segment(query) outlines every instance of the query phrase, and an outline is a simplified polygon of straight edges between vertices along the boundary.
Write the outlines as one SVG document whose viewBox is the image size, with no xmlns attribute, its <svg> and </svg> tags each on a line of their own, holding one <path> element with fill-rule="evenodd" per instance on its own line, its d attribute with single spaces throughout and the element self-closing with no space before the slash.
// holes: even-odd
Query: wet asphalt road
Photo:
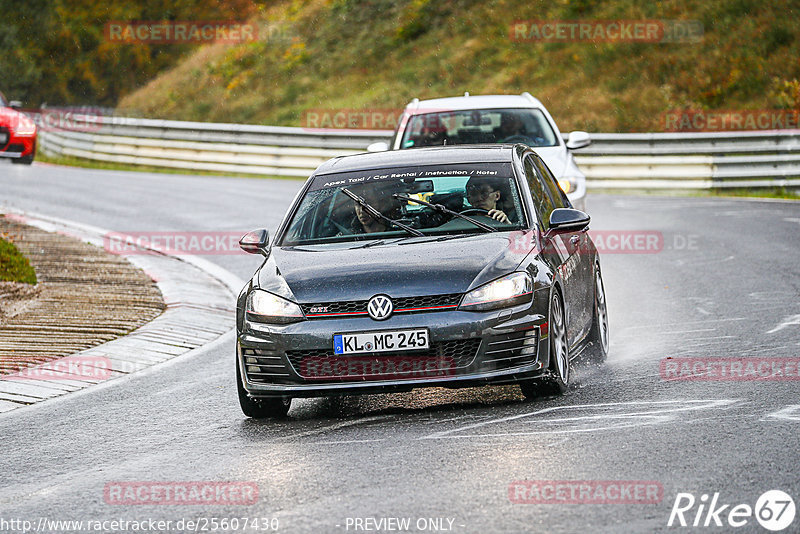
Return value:
<svg viewBox="0 0 800 534">
<path fill-rule="evenodd" d="M 440 526 L 452 532 L 768 532 L 751 516 L 743 527 L 667 527 L 677 493 L 718 495 L 719 504 L 753 506 L 765 490 L 782 489 L 800 505 L 800 382 L 771 380 L 703 381 L 664 380 L 658 371 L 661 359 L 687 357 L 724 358 L 741 357 L 798 358 L 800 354 L 800 203 L 716 199 L 594 195 L 587 201 L 593 230 L 661 232 L 664 250 L 633 254 L 605 253 L 602 258 L 611 325 L 611 353 L 602 368 L 578 367 L 577 384 L 565 397 L 525 402 L 514 386 L 458 390 L 420 390 L 410 393 L 296 401 L 286 422 L 246 420 L 238 408 L 234 378 L 232 335 L 201 353 L 83 392 L 0 416 L 0 531 L 13 532 L 8 520 L 170 520 L 175 533 L 180 519 L 218 518 L 240 518 L 240 533 L 244 518 L 278 518 L 279 532 L 388 532 L 356 519 L 409 518 L 411 532 L 434 531 L 428 519 L 443 518 Z M 121 231 L 174 230 L 181 231 L 274 229 L 302 182 L 95 171 L 38 165 L 28 168 L 0 162 L 0 207 L 13 207 Z M 260 494 L 254 505 L 115 505 L 104 502 L 104 486 L 118 481 L 244 481 L 256 483 Z M 648 504 L 518 504 L 510 501 L 509 484 L 516 481 L 650 481 L 664 487 L 660 502 Z M 259 264 L 258 258 L 244 255 L 205 256 L 245 280 Z M 800 532 L 799 516 L 784 532 Z M 698 505 L 684 514 L 691 526 Z"/>
</svg>

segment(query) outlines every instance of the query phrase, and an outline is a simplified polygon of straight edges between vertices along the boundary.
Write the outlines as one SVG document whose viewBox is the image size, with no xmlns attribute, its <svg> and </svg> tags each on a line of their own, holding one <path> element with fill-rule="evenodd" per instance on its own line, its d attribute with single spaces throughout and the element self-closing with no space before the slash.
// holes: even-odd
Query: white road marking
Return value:
<svg viewBox="0 0 800 534">
<path fill-rule="evenodd" d="M 676 264 L 680 266 L 699 266 L 715 264 L 731 261 L 735 259 L 735 256 L 729 256 L 722 259 L 707 259 L 695 261 L 676 260 Z"/>
<path fill-rule="evenodd" d="M 740 401 L 736 400 L 724 399 L 720 400 L 690 400 L 625 402 L 553 407 L 526 413 L 489 420 L 431 434 L 417 439 L 464 438 L 505 437 L 510 436 L 546 434 L 560 434 L 582 432 L 589 432 L 663 423 L 674 419 L 673 414 L 688 411 L 726 407 Z M 489 433 L 463 434 L 463 432 L 491 425 L 497 425 L 515 421 L 520 421 L 541 427 L 553 423 L 571 423 L 573 427 L 558 428 L 551 430 L 542 429 Z M 522 421 L 524 419 L 560 411 L 587 410 L 604 410 L 608 411 L 622 407 L 643 407 L 649 405 L 653 408 L 649 409 L 620 413 L 604 413 L 557 418 L 540 418 Z M 575 423 L 589 425 L 585 427 L 576 427 Z"/>
<path fill-rule="evenodd" d="M 784 408 L 775 412 L 771 413 L 766 416 L 768 418 L 778 419 L 783 420 L 796 422 L 800 422 L 800 405 L 789 405 Z"/>
<path fill-rule="evenodd" d="M 718 330 L 714 328 L 709 328 L 707 329 L 681 330 L 657 330 L 650 333 L 654 336 L 659 335 L 667 335 L 665 336 L 688 334 L 686 333 L 708 332 L 712 332 Z M 615 336 L 615 340 L 626 339 L 632 339 L 641 340 L 641 334 L 630 333 L 628 334 L 619 334 Z"/>
<path fill-rule="evenodd" d="M 787 217 L 782 220 L 789 222 L 795 222 L 799 224 L 800 224 L 800 218 L 797 218 Z"/>
<path fill-rule="evenodd" d="M 743 318 L 733 318 L 711 319 L 703 319 L 691 321 L 686 321 L 675 323 L 668 323 L 645 325 L 628 326 L 626 329 L 634 329 L 645 328 L 655 330 L 657 331 L 665 327 L 674 326 L 683 326 L 698 323 L 727 322 L 728 321 L 739 321 L 750 320 L 747 318 L 741 317 Z"/>
<path fill-rule="evenodd" d="M 783 322 L 782 322 L 777 326 L 771 330 L 766 333 L 771 334 L 779 331 L 791 325 L 800 325 L 800 314 L 792 316 L 786 317 Z"/>
<path fill-rule="evenodd" d="M 278 438 L 275 440 L 291 440 L 300 437 L 304 437 L 321 434 L 331 431 L 356 425 L 367 422 L 389 418 L 389 415 L 381 415 L 379 416 L 373 416 L 361 418 L 354 420 L 341 422 L 315 429 L 297 433 L 282 438 Z"/>
<path fill-rule="evenodd" d="M 309 443 L 311 445 L 331 445 L 352 444 L 359 443 L 378 442 L 385 441 L 385 439 L 381 438 L 379 439 L 373 439 L 353 440 L 331 441 L 324 441 Z"/>
<path fill-rule="evenodd" d="M 465 419 L 476 419 L 474 418 L 482 419 L 486 419 L 490 416 L 483 416 L 471 415 L 467 414 L 465 415 L 461 415 L 454 417 L 444 419 L 440 419 L 432 418 L 426 421 L 422 421 L 423 424 L 428 425 L 440 423 L 444 422 L 455 421 Z"/>
<path fill-rule="evenodd" d="M 709 340 L 728 339 L 735 338 L 738 336 L 733 336 L 727 335 L 729 336 L 716 336 L 708 337 L 688 338 L 681 340 L 683 341 L 704 341 Z"/>
</svg>

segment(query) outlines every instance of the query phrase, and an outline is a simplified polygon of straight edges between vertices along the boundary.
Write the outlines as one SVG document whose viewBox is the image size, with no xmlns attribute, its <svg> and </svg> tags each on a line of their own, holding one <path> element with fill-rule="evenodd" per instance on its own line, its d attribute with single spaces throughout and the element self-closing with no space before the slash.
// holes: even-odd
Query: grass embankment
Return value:
<svg viewBox="0 0 800 534">
<path fill-rule="evenodd" d="M 325 109 L 401 109 L 410 99 L 472 94 L 531 92 L 546 104 L 563 131 L 578 129 L 594 132 L 658 131 L 664 129 L 664 113 L 670 110 L 800 109 L 800 62 L 796 61 L 800 37 L 794 25 L 798 7 L 794 0 L 768 0 L 757 5 L 747 0 L 670 0 L 647 3 L 633 0 L 557 2 L 518 0 L 490 0 L 485 2 L 420 0 L 317 0 L 306 2 L 283 0 L 264 10 L 259 19 L 272 25 L 258 41 L 235 45 L 218 44 L 198 49 L 178 65 L 122 99 L 117 109 L 122 113 L 170 119 L 303 126 L 303 111 Z M 598 21 L 615 19 L 700 21 L 704 29 L 700 42 L 550 42 L 518 42 L 509 37 L 514 21 Z"/>
<path fill-rule="evenodd" d="M 0 281 L 19 282 L 33 285 L 37 284 L 36 273 L 26 257 L 22 255 L 10 239 L 10 236 L 0 233 Z"/>
</svg>

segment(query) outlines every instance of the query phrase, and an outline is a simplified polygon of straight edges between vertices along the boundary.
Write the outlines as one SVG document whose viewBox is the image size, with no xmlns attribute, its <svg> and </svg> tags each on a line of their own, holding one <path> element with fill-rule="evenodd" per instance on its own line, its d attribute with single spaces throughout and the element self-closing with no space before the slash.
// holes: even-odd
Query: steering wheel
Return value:
<svg viewBox="0 0 800 534">
<path fill-rule="evenodd" d="M 460 212 L 460 214 L 465 215 L 475 214 L 476 215 L 488 215 L 489 211 L 481 208 L 470 208 Z"/>
</svg>

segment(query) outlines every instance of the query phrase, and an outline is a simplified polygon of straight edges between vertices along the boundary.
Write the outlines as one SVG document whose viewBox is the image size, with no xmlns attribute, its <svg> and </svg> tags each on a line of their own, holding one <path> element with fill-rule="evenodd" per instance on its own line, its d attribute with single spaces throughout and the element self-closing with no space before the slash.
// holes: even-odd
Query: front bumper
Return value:
<svg viewBox="0 0 800 534">
<path fill-rule="evenodd" d="M 365 317 L 341 319 L 314 319 L 288 325 L 268 325 L 246 321 L 238 336 L 237 357 L 245 390 L 253 397 L 287 396 L 294 397 L 313 397 L 339 394 L 380 393 L 409 390 L 419 387 L 467 387 L 492 383 L 512 383 L 538 377 L 549 367 L 545 316 L 531 313 L 531 303 L 518 307 L 488 312 L 449 311 L 400 315 L 378 322 Z M 428 328 L 431 349 L 393 353 L 372 353 L 343 356 L 333 354 L 333 334 L 401 329 Z"/>
<path fill-rule="evenodd" d="M 16 134 L 7 127 L 0 127 L 0 138 L 7 137 L 6 143 L 0 142 L 0 157 L 5 158 L 21 158 L 35 155 L 37 134 L 25 135 L 20 135 Z M 2 135 L 4 132 L 5 136 Z"/>
</svg>

